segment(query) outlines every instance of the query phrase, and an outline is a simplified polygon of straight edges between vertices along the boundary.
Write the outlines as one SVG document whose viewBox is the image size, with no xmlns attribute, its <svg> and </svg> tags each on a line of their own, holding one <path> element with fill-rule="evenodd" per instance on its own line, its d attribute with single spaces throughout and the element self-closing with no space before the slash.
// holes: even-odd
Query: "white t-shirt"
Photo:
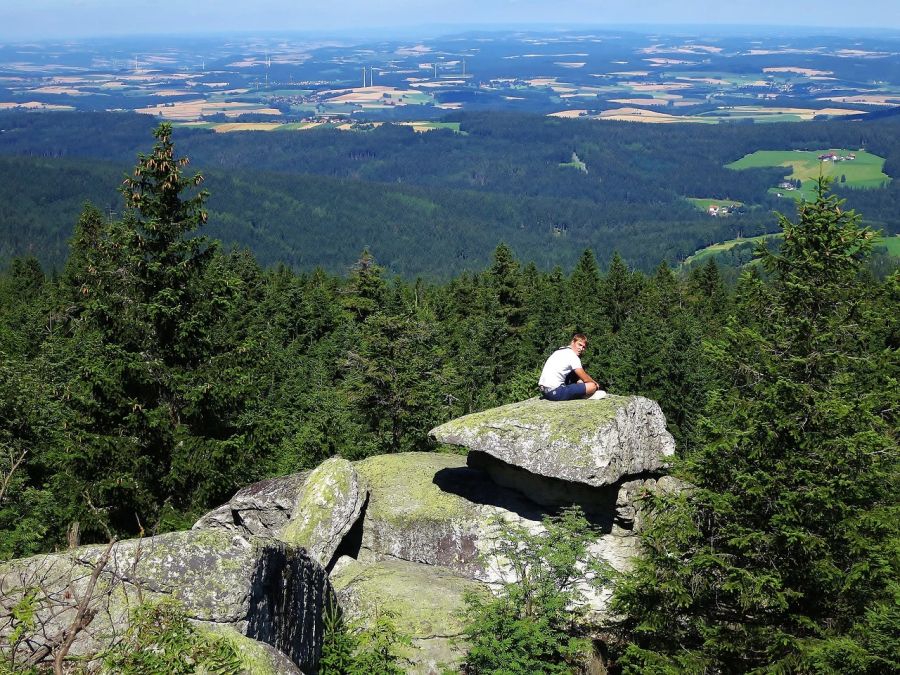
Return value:
<svg viewBox="0 0 900 675">
<path fill-rule="evenodd" d="M 559 349 L 552 353 L 545 363 L 543 367 L 539 381 L 539 386 L 547 388 L 552 390 L 564 384 L 566 378 L 573 370 L 583 368 L 579 356 L 568 346 Z"/>
</svg>

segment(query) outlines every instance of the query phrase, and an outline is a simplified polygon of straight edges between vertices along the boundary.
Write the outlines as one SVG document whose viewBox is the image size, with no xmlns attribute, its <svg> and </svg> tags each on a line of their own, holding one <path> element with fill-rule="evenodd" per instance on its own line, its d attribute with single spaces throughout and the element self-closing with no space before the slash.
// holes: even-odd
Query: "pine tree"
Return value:
<svg viewBox="0 0 900 675">
<path fill-rule="evenodd" d="M 872 337 L 883 318 L 874 314 L 873 290 L 859 280 L 859 269 L 874 236 L 819 180 L 816 202 L 799 204 L 797 223 L 779 216 L 785 237 L 779 253 L 758 252 L 773 284 L 767 290 L 758 279 L 743 282 L 741 321 L 731 320 L 712 350 L 724 379 L 711 398 L 701 433 L 702 444 L 688 453 L 678 473 L 694 487 L 681 495 L 650 499 L 656 515 L 644 537 L 644 557 L 617 593 L 616 608 L 628 616 L 625 626 L 632 641 L 620 660 L 626 673 L 737 672 L 747 671 L 872 673 L 895 672 L 900 666 L 895 637 L 899 629 L 897 547 L 899 515 L 897 485 L 897 354 Z"/>
<path fill-rule="evenodd" d="M 107 513 L 115 531 L 134 531 L 140 521 L 166 528 L 185 526 L 180 514 L 193 505 L 203 507 L 234 489 L 237 476 L 233 471 L 246 445 L 235 446 L 231 439 L 239 430 L 230 424 L 247 392 L 232 387 L 245 380 L 236 373 L 241 361 L 225 359 L 241 329 L 232 308 L 241 304 L 241 282 L 225 264 L 215 264 L 215 246 L 195 232 L 206 220 L 204 191 L 190 195 L 202 182 L 200 175 L 185 176 L 186 159 L 175 157 L 170 124 L 161 124 L 154 133 L 157 141 L 149 154 L 140 156 L 133 174 L 125 178 L 121 190 L 127 207 L 122 220 L 107 220 L 94 208 L 86 207 L 77 226 L 70 259 L 58 294 L 57 325 L 45 349 L 57 369 L 55 375 L 78 418 L 67 453 L 59 457 L 52 488 L 73 516 L 80 517 L 87 540 L 92 536 L 85 494 L 99 511 Z"/>
</svg>

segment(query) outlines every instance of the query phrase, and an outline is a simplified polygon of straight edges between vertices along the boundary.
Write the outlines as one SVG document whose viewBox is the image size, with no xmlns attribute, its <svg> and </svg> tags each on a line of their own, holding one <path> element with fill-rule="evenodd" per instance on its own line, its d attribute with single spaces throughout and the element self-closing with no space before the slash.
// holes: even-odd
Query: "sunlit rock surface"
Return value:
<svg viewBox="0 0 900 675">
<path fill-rule="evenodd" d="M 480 453 L 538 476 L 596 487 L 612 485 L 626 478 L 656 473 L 664 469 L 667 458 L 674 453 L 674 440 L 665 427 L 665 419 L 658 403 L 642 397 L 610 396 L 604 399 L 554 402 L 535 398 L 458 418 L 432 429 L 431 435 L 440 442 L 464 447 L 471 452 Z"/>
</svg>

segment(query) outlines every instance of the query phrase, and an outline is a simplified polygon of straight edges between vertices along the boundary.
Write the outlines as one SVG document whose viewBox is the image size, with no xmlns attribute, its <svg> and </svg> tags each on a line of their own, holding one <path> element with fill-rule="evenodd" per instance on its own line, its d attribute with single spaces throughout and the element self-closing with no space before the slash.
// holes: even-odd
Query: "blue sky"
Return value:
<svg viewBox="0 0 900 675">
<path fill-rule="evenodd" d="M 0 0 L 0 39 L 13 40 L 161 33 L 332 31 L 362 32 L 368 29 L 408 28 L 419 25 L 445 26 L 486 25 L 504 26 L 528 24 L 558 25 L 671 24 L 711 24 L 867 27 L 900 29 L 900 0 L 719 0 L 712 2 L 693 0 L 317 0 L 133 0 Z"/>
</svg>

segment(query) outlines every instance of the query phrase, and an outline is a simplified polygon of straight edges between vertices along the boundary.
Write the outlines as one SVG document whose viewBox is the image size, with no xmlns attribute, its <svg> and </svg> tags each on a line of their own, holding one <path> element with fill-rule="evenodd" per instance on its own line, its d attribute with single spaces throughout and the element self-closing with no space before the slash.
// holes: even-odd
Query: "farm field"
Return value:
<svg viewBox="0 0 900 675">
<path fill-rule="evenodd" d="M 743 202 L 735 200 L 727 199 L 699 198 L 687 197 L 686 200 L 692 204 L 698 209 L 706 213 L 711 206 L 732 206 L 730 205 L 744 206 Z"/>
<path fill-rule="evenodd" d="M 332 128 L 344 131 L 360 131 L 378 127 L 385 123 L 379 122 L 361 124 L 341 121 L 333 122 L 323 122 L 311 121 L 291 123 L 267 122 L 189 122 L 176 122 L 176 126 L 181 126 L 191 128 L 207 128 L 219 133 L 226 133 L 240 131 L 303 131 L 318 128 Z M 425 132 L 440 129 L 448 129 L 457 133 L 466 134 L 460 131 L 460 122 L 453 122 L 410 121 L 397 123 L 398 125 L 411 127 L 415 132 Z"/>
<path fill-rule="evenodd" d="M 220 37 L 131 40 L 28 44 L 0 44 L 0 108 L 55 110 L 61 105 L 81 111 L 136 111 L 174 121 L 215 121 L 258 122 L 261 114 L 275 122 L 330 121 L 340 115 L 344 122 L 438 120 L 452 110 L 499 110 L 649 123 L 801 122 L 823 117 L 862 116 L 900 106 L 900 47 L 896 36 L 833 35 L 717 36 L 627 33 L 598 29 L 557 33 L 498 31 L 480 37 L 452 34 L 409 41 L 356 38 L 333 43 L 299 35 L 223 41 Z"/>
<path fill-rule="evenodd" d="M 793 190 L 785 190 L 773 185 L 768 192 L 811 201 L 815 195 L 815 182 L 820 174 L 831 178 L 845 186 L 866 189 L 879 188 L 891 181 L 891 177 L 883 172 L 884 158 L 862 150 L 832 149 L 827 150 L 801 151 L 784 151 L 762 150 L 746 155 L 740 159 L 724 166 L 731 169 L 740 170 L 765 167 L 784 167 L 791 170 L 784 175 L 787 181 L 800 179 L 801 188 Z M 820 160 L 825 155 L 848 158 L 843 160 Z"/>
<path fill-rule="evenodd" d="M 884 246 L 890 255 L 900 257 L 900 235 L 895 235 L 895 236 L 879 239 L 875 241 L 875 246 Z"/>
</svg>

